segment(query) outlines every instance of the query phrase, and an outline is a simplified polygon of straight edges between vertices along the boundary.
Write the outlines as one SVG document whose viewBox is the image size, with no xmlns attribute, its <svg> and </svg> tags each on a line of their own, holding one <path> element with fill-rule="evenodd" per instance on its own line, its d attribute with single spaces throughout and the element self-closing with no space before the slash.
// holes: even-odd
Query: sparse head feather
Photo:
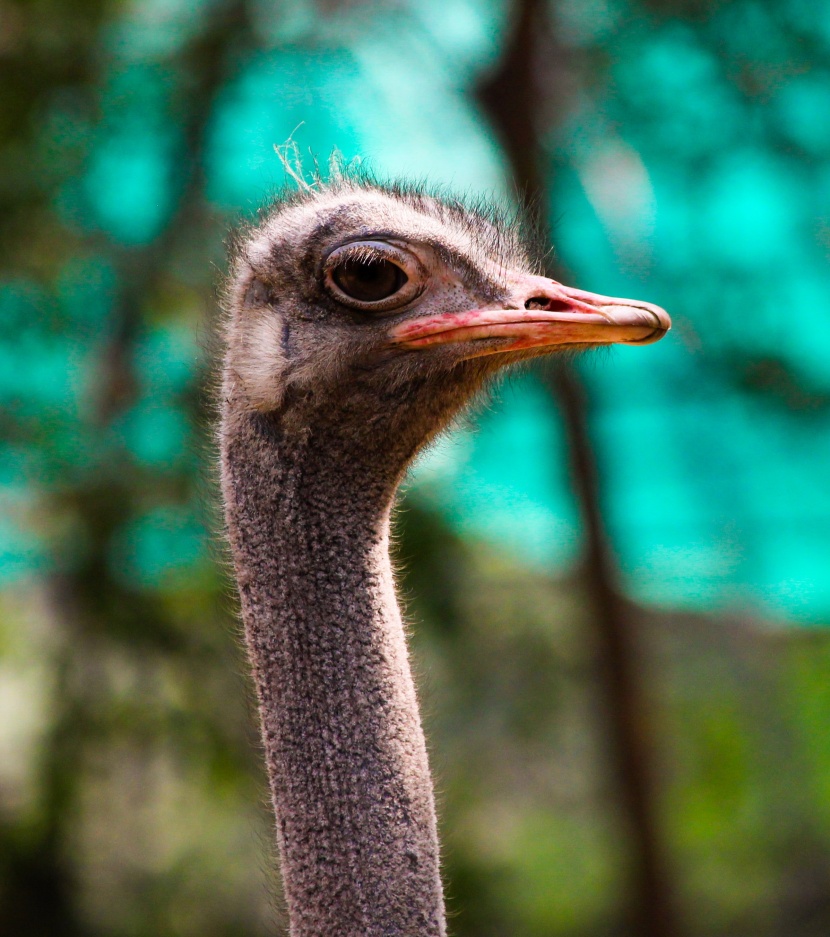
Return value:
<svg viewBox="0 0 830 937">
<path fill-rule="evenodd" d="M 324 176 L 316 165 L 310 176 L 304 172 L 292 143 L 277 151 L 290 179 L 258 212 L 253 224 L 241 225 L 232 237 L 230 243 L 232 257 L 239 257 L 254 232 L 271 228 L 292 208 L 304 206 L 313 210 L 346 196 L 379 196 L 389 201 L 392 207 L 404 207 L 431 218 L 464 236 L 474 245 L 491 257 L 500 259 L 505 265 L 540 270 L 547 248 L 541 226 L 534 211 L 526 209 L 520 212 L 494 197 L 478 194 L 453 192 L 448 186 L 432 184 L 424 180 L 381 179 L 362 163 L 356 160 L 346 163 L 336 151 L 329 160 L 328 175 Z"/>
</svg>

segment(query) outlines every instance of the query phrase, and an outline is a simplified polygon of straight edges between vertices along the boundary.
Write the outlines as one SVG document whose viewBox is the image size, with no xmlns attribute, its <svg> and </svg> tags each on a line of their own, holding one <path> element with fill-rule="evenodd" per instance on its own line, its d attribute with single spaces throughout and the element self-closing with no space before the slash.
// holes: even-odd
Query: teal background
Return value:
<svg viewBox="0 0 830 937">
<path fill-rule="evenodd" d="M 559 121 L 547 128 L 556 250 L 574 282 L 598 292 L 647 298 L 670 309 L 676 326 L 669 340 L 645 353 L 623 348 L 582 366 L 596 408 L 595 439 L 603 466 L 609 525 L 630 595 L 660 607 L 742 610 L 780 621 L 820 623 L 829 612 L 830 511 L 827 491 L 830 306 L 827 253 L 830 194 L 826 8 L 732 2 L 689 15 L 627 4 L 559 4 L 553 11 L 571 82 Z M 356 7 L 322 16 L 303 3 L 281 10 L 260 3 L 222 57 L 223 78 L 192 140 L 182 122 L 191 94 L 185 57 L 221 4 L 133 4 L 108 17 L 95 39 L 94 89 L 53 88 L 36 104 L 40 128 L 35 163 L 21 167 L 9 146 L 8 170 L 47 200 L 53 253 L 49 284 L 18 268 L 3 282 L 4 356 L 30 353 L 33 370 L 4 367 L 4 398 L 24 421 L 53 412 L 66 433 L 81 433 L 90 362 L 120 291 L 120 267 L 151 249 L 183 206 L 196 171 L 204 255 L 195 250 L 164 272 L 185 295 L 142 341 L 161 344 L 184 382 L 196 366 L 192 335 L 220 256 L 216 242 L 224 226 L 255 207 L 284 180 L 273 146 L 294 137 L 308 164 L 338 149 L 383 174 L 426 178 L 454 189 L 511 198 L 505 161 L 469 91 L 497 60 L 508 12 L 502 4 L 455 2 L 394 8 Z M 430 477 L 460 528 L 517 547 L 529 563 L 570 567 L 579 553 L 579 535 L 567 483 L 554 466 L 515 467 L 557 457 L 558 419 L 529 382 L 518 384 L 520 403 L 487 419 L 487 433 L 434 461 Z M 121 430 L 136 461 L 166 470 L 181 451 L 185 427 L 171 400 L 176 377 L 148 350 L 152 363 L 139 363 L 144 396 Z M 25 449 L 15 451 L 3 492 L 16 508 L 5 534 L 6 580 L 53 564 L 52 550 L 14 517 L 35 493 Z M 67 440 L 59 459 L 77 459 L 79 439 Z M 182 155 L 197 145 L 198 167 L 186 169 Z M 166 569 L 169 555 L 146 560 Z"/>
<path fill-rule="evenodd" d="M 411 0 L 395 4 L 40 0 L 0 5 L 0 588 L 0 929 L 11 934 L 131 935 L 256 934 L 274 931 L 269 824 L 216 516 L 205 344 L 224 260 L 223 237 L 285 181 L 274 147 L 293 138 L 308 167 L 336 150 L 383 175 L 416 178 L 509 202 L 516 197 L 507 160 L 473 92 L 497 64 L 514 19 L 509 4 L 479 0 Z M 830 927 L 830 670 L 830 484 L 830 5 L 809 1 L 559 0 L 548 5 L 558 56 L 540 64 L 551 107 L 540 112 L 556 259 L 573 286 L 654 301 L 671 312 L 675 328 L 660 345 L 600 352 L 579 360 L 612 552 L 643 646 L 642 687 L 653 712 L 662 832 L 690 934 L 818 936 Z M 456 935 L 621 935 L 626 888 L 626 832 L 616 811 L 595 684 L 582 561 L 584 542 L 560 411 L 534 370 L 509 379 L 468 423 L 422 458 L 407 485 L 399 548 L 413 617 L 415 654 L 442 797 L 448 883 Z"/>
</svg>

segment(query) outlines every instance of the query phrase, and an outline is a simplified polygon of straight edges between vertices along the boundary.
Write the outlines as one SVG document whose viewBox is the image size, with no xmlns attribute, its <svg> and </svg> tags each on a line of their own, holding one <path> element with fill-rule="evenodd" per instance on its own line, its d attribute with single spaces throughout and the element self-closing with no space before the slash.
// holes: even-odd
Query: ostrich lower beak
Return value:
<svg viewBox="0 0 830 937">
<path fill-rule="evenodd" d="M 390 332 L 392 343 L 411 350 L 449 343 L 481 342 L 480 350 L 474 351 L 469 357 L 549 346 L 584 344 L 593 345 L 618 343 L 647 344 L 661 339 L 672 326 L 668 314 L 661 308 L 645 302 L 603 296 L 566 287 L 554 281 L 535 277 L 530 279 L 545 286 L 524 302 L 524 308 L 475 309 L 420 317 L 405 321 Z"/>
</svg>

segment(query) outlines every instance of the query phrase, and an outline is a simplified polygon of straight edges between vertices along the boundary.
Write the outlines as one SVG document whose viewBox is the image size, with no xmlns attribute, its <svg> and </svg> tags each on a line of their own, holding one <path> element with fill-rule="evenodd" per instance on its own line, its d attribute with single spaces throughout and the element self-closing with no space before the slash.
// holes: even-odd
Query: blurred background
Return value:
<svg viewBox="0 0 830 937">
<path fill-rule="evenodd" d="M 586 290 L 655 301 L 670 310 L 676 327 L 660 345 L 595 353 L 566 368 L 542 367 L 508 381 L 473 419 L 422 459 L 408 483 L 399 520 L 399 557 L 439 798 L 452 934 L 461 937 L 817 937 L 830 933 L 830 630 L 830 415 L 830 6 L 826 0 L 351 0 L 1 0 L 0 34 L 0 933 L 14 937 L 254 937 L 285 932 L 257 728 L 217 519 L 205 352 L 227 233 L 285 181 L 273 147 L 293 138 L 308 166 L 336 149 L 376 170 L 538 206 L 555 245 L 549 272 Z"/>
</svg>

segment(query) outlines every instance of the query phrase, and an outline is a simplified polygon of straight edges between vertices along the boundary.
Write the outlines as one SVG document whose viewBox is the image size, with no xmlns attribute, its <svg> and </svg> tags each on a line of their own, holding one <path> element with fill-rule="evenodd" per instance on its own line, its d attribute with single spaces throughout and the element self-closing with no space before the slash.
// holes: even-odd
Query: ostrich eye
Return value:
<svg viewBox="0 0 830 937">
<path fill-rule="evenodd" d="M 332 279 L 336 285 L 346 296 L 363 303 L 378 302 L 389 298 L 399 291 L 409 278 L 400 267 L 388 260 L 378 259 L 349 259 L 332 270 Z"/>
<path fill-rule="evenodd" d="M 323 257 L 321 275 L 322 285 L 341 305 L 365 312 L 380 313 L 399 309 L 420 296 L 427 287 L 429 276 L 428 270 L 411 245 L 378 238 L 348 242 L 339 246 Z"/>
</svg>

